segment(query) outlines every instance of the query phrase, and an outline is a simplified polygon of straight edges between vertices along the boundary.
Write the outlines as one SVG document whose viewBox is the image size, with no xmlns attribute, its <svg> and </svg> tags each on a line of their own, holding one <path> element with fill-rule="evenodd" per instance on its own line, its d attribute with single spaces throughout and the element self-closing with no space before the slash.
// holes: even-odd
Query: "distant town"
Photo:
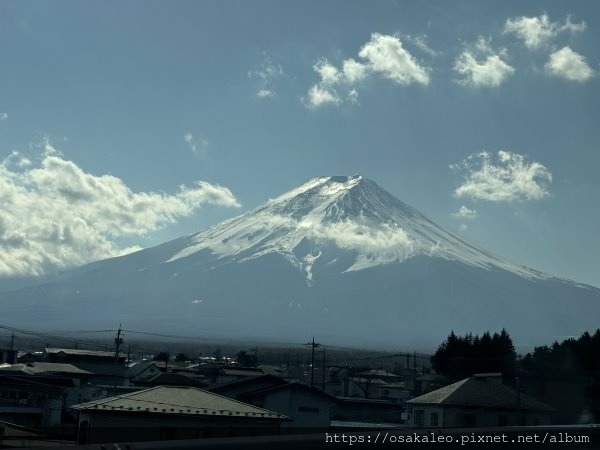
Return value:
<svg viewBox="0 0 600 450">
<path fill-rule="evenodd" d="M 61 336 L 3 326 L 0 348 L 0 433 L 2 447 L 17 447 L 221 438 L 366 430 L 410 430 L 584 425 L 598 423 L 600 408 L 600 373 L 597 356 L 600 352 L 600 330 L 518 356 L 507 331 L 460 336 L 452 332 L 433 355 L 411 352 L 380 352 L 329 346 L 312 337 L 303 343 L 271 344 L 219 343 L 119 329 L 97 331 L 104 337 L 91 339 L 83 333 Z"/>
</svg>

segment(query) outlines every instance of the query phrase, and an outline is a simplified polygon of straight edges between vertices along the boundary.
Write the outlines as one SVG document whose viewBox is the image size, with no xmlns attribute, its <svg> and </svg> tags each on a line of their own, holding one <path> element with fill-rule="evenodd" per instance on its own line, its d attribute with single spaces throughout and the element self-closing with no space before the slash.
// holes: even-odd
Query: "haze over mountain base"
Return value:
<svg viewBox="0 0 600 450">
<path fill-rule="evenodd" d="M 324 344 L 376 348 L 412 348 L 431 351 L 453 330 L 458 333 L 507 329 L 518 347 L 541 345 L 599 327 L 600 290 L 551 276 L 498 258 L 440 227 L 369 180 L 356 177 L 319 177 L 237 218 L 230 219 L 201 232 L 142 251 L 78 268 L 42 285 L 1 293 L 4 321 L 19 326 L 75 329 L 113 327 L 120 322 L 132 329 L 187 335 L 236 339 L 243 338 L 302 343 L 315 336 Z"/>
</svg>

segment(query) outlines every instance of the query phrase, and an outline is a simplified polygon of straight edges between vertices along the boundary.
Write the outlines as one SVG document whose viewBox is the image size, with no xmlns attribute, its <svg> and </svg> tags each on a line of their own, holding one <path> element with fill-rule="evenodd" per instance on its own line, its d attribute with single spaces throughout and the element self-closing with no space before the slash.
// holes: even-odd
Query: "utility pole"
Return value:
<svg viewBox="0 0 600 450">
<path fill-rule="evenodd" d="M 11 333 L 11 335 L 10 350 L 13 351 L 14 349 L 14 333 Z"/>
<path fill-rule="evenodd" d="M 416 386 L 416 351 L 414 351 L 413 356 L 413 386 L 417 387 Z"/>
<path fill-rule="evenodd" d="M 117 332 L 117 336 L 115 339 L 115 360 L 118 364 L 119 356 L 119 352 L 120 346 L 123 342 L 123 340 L 121 337 L 121 324 L 119 324 L 119 328 Z"/>
<path fill-rule="evenodd" d="M 313 341 L 306 344 L 311 346 L 311 378 L 310 387 L 313 388 L 314 384 L 314 357 L 315 347 L 318 347 L 322 344 L 316 343 L 315 344 L 314 336 L 313 336 L 312 340 Z"/>
<path fill-rule="evenodd" d="M 325 350 L 325 346 L 323 346 L 323 355 L 322 374 L 322 390 L 325 391 L 326 373 L 326 369 Z"/>
</svg>

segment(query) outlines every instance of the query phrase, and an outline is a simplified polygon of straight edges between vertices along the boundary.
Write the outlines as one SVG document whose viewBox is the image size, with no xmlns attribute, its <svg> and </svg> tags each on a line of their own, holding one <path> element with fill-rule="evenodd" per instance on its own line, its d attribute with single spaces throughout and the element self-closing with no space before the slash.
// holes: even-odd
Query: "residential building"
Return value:
<svg viewBox="0 0 600 450">
<path fill-rule="evenodd" d="M 407 402 L 412 408 L 412 425 L 419 427 L 484 427 L 530 425 L 550 425 L 551 414 L 554 410 L 550 406 L 521 393 L 517 390 L 503 384 L 501 374 L 493 374 L 480 374 L 465 379 L 412 399 Z"/>
<path fill-rule="evenodd" d="M 79 413 L 79 443 L 96 443 L 110 441 L 149 441 L 169 439 L 192 439 L 206 437 L 233 436 L 264 434 L 276 434 L 282 422 L 289 420 L 285 415 L 215 394 L 198 388 L 186 387 L 160 386 L 73 406 Z"/>
</svg>

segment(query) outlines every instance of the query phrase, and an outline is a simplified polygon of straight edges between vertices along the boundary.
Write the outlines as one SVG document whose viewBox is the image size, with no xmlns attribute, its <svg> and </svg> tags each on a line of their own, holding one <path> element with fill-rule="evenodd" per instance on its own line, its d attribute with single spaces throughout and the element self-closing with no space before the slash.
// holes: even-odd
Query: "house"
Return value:
<svg viewBox="0 0 600 450">
<path fill-rule="evenodd" d="M 56 348 L 47 348 L 45 348 L 44 357 L 48 362 L 65 363 L 69 363 L 77 365 L 84 364 L 106 364 L 115 363 L 124 364 L 126 357 L 122 352 L 118 355 L 110 351 L 96 351 L 80 349 Z"/>
<path fill-rule="evenodd" d="M 127 369 L 125 374 L 131 383 L 136 384 L 139 382 L 142 382 L 154 377 L 159 374 L 165 372 L 167 367 L 165 362 L 161 361 L 142 361 L 134 364 Z"/>
<path fill-rule="evenodd" d="M 92 373 L 88 382 L 95 384 L 111 385 L 115 386 L 127 384 L 125 360 L 125 355 L 121 354 L 117 356 L 115 352 L 105 351 L 96 351 L 79 349 L 53 348 L 45 348 L 44 357 L 45 361 L 53 363 L 67 363 Z"/>
<path fill-rule="evenodd" d="M 243 379 L 210 387 L 211 391 L 280 413 L 286 416 L 291 420 L 282 425 L 282 429 L 297 429 L 301 428 L 314 429 L 330 429 L 331 409 L 337 403 L 336 399 L 320 390 L 298 382 L 289 382 L 279 377 L 267 374 L 261 376 Z"/>
<path fill-rule="evenodd" d="M 78 443 L 96 443 L 110 441 L 149 441 L 175 439 L 193 439 L 205 437 L 233 436 L 267 434 L 276 434 L 282 422 L 289 420 L 285 415 L 248 404 L 193 387 L 156 386 L 152 388 L 73 406 L 79 414 Z"/>
<path fill-rule="evenodd" d="M 61 424 L 61 415 L 63 407 L 63 394 L 66 388 L 73 386 L 72 380 L 53 377 L 35 376 L 15 376 L 4 373 L 0 375 L 0 420 L 27 427 L 36 428 L 57 426 Z"/>
<path fill-rule="evenodd" d="M 249 367 L 227 366 L 219 368 L 218 372 L 215 378 L 215 384 L 219 384 L 242 379 L 242 378 L 253 377 L 259 376 L 264 374 L 263 370 L 259 368 Z"/>
<path fill-rule="evenodd" d="M 282 429 L 292 429 L 297 430 L 301 428 L 314 431 L 314 429 L 322 430 L 330 427 L 332 407 L 336 404 L 336 398 L 329 395 L 320 390 L 298 382 L 288 382 L 288 383 L 267 387 L 253 391 L 247 392 L 238 396 L 242 400 L 257 406 L 263 407 L 289 417 L 290 421 L 282 425 Z"/>
<path fill-rule="evenodd" d="M 66 440 L 60 437 L 50 435 L 47 431 L 39 430 L 8 422 L 0 421 L 0 448 L 14 448 L 54 446 L 62 446 L 73 445 L 72 441 Z"/>
<path fill-rule="evenodd" d="M 139 380 L 134 383 L 138 386 L 183 386 L 205 388 L 208 386 L 203 377 L 190 375 L 181 373 L 174 373 L 170 372 L 168 373 L 160 373 L 149 379 Z"/>
<path fill-rule="evenodd" d="M 266 374 L 254 377 L 247 377 L 237 380 L 212 386 L 208 388 L 209 391 L 231 398 L 240 400 L 243 395 L 247 393 L 256 391 L 270 387 L 280 386 L 289 382 L 275 375 Z"/>
<path fill-rule="evenodd" d="M 501 374 L 480 374 L 473 376 L 412 399 L 407 402 L 412 408 L 412 425 L 419 427 L 483 427 L 529 425 L 548 425 L 553 408 L 518 391 L 502 383 Z"/>
</svg>

